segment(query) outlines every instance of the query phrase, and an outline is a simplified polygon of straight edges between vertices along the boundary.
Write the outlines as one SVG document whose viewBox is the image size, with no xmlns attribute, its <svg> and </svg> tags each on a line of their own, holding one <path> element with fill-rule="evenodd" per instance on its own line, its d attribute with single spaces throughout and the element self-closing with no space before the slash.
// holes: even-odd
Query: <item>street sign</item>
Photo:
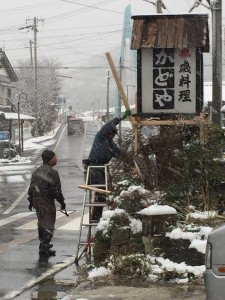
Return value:
<svg viewBox="0 0 225 300">
<path fill-rule="evenodd" d="M 0 131 L 0 140 L 9 140 L 10 139 L 10 135 L 8 131 Z"/>
</svg>

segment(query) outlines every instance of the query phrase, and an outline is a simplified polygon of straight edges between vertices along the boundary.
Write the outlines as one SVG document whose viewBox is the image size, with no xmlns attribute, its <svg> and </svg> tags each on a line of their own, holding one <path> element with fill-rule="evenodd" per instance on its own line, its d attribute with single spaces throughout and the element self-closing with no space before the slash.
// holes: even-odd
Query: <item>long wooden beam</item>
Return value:
<svg viewBox="0 0 225 300">
<path fill-rule="evenodd" d="M 130 110 L 130 108 L 126 95 L 124 91 L 120 80 L 118 75 L 113 61 L 110 53 L 106 53 L 106 56 L 111 69 L 113 75 L 118 88 L 120 94 L 124 105 L 126 109 L 126 110 Z"/>
<path fill-rule="evenodd" d="M 128 100 L 122 86 L 120 79 L 118 75 L 113 61 L 110 53 L 106 53 L 106 56 L 109 64 L 117 86 L 119 92 L 124 105 L 126 109 L 127 110 L 131 110 L 129 105 Z M 135 155 L 137 154 L 138 146 L 138 134 L 137 125 L 133 125 L 135 124 L 131 121 L 134 119 L 130 116 L 129 115 L 129 119 L 133 128 L 135 137 L 134 146 L 134 151 Z"/>
<path fill-rule="evenodd" d="M 107 190 L 105 190 L 98 188 L 88 185 L 78 185 L 79 188 L 87 190 L 91 190 L 91 191 L 103 194 L 110 195 L 111 193 L 111 191 Z"/>
</svg>

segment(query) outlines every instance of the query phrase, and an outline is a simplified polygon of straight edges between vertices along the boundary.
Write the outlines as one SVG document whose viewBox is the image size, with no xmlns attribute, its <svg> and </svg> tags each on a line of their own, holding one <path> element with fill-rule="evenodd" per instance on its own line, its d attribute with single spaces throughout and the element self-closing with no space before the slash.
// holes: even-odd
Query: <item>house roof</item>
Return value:
<svg viewBox="0 0 225 300">
<path fill-rule="evenodd" d="M 132 19 L 134 20 L 133 25 L 132 37 L 131 42 L 131 49 L 136 50 L 142 48 L 187 48 L 194 47 L 201 48 L 203 52 L 209 52 L 209 39 L 208 16 L 207 14 L 194 14 L 172 15 L 169 14 L 165 15 L 149 15 L 133 16 Z"/>
<path fill-rule="evenodd" d="M 18 113 L 12 112 L 6 112 L 0 111 L 0 116 L 4 118 L 6 120 L 18 120 Z M 35 120 L 35 117 L 34 117 L 27 115 L 23 114 L 20 114 L 20 120 Z"/>
<path fill-rule="evenodd" d="M 16 74 L 7 57 L 5 53 L 2 49 L 1 47 L 0 49 L 0 64 L 2 64 L 5 68 L 10 78 L 11 82 L 17 82 L 18 80 L 18 78 Z M 0 80 L 1 82 L 1 78 Z M 4 80 L 3 81 L 4 83 Z"/>
</svg>

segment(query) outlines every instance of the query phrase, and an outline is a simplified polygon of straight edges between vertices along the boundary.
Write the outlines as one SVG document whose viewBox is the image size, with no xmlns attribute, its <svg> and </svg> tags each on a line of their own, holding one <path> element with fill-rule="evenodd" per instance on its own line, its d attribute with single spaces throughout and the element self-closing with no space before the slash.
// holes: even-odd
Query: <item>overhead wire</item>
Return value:
<svg viewBox="0 0 225 300">
<path fill-rule="evenodd" d="M 94 5 L 86 5 L 78 3 L 73 3 L 85 7 L 83 8 L 82 8 L 64 13 L 57 15 L 52 17 L 46 18 L 46 23 L 50 23 L 64 19 L 65 17 L 69 17 L 82 13 L 86 12 L 90 10 L 95 9 L 106 10 L 100 7 L 103 5 L 105 5 L 112 2 L 113 1 L 118 1 L 116 0 L 103 0 L 105 1 L 98 2 Z M 107 10 L 107 11 L 116 13 L 114 12 L 116 11 L 109 10 Z M 124 13 L 118 12 L 116 12 L 122 14 Z"/>
<path fill-rule="evenodd" d="M 89 6 L 82 4 L 78 4 L 87 8 L 82 8 L 71 12 L 71 10 L 68 12 L 50 17 L 45 19 L 45 23 L 50 23 L 61 20 L 69 16 L 71 16 L 76 15 L 81 13 L 86 12 L 93 9 L 103 9 L 99 6 L 105 5 L 112 2 L 113 1 L 119 1 L 117 0 L 106 0 L 99 2 L 95 3 L 95 5 Z M 19 24 L 10 26 L 4 28 L 0 28 L 0 33 L 8 32 L 18 30 L 18 28 L 24 26 L 24 22 L 23 24 Z M 109 9 L 109 12 L 113 12 L 115 11 L 110 11 Z M 122 12 L 121 14 L 123 14 Z"/>
<path fill-rule="evenodd" d="M 53 43 L 45 44 L 38 44 L 38 48 L 43 47 L 45 47 L 60 44 L 64 44 L 68 43 L 75 42 L 83 40 L 87 41 L 87 39 L 90 39 L 95 38 L 100 35 L 103 36 L 108 35 L 108 36 L 112 34 L 120 32 L 121 31 L 120 29 L 118 30 L 105 32 L 101 33 L 97 33 L 87 37 L 87 36 L 70 40 L 65 41 L 61 41 Z M 24 43 L 14 48 L 7 48 L 7 51 L 10 51 L 23 49 L 25 48 L 20 46 L 24 46 Z"/>
<path fill-rule="evenodd" d="M 7 13 L 11 13 L 15 11 L 19 11 L 21 10 L 23 11 L 27 9 L 42 7 L 51 6 L 52 4 L 57 5 L 57 2 L 58 2 L 58 5 L 62 5 L 61 1 L 51 1 L 52 2 L 46 2 L 42 4 L 29 5 L 21 6 L 10 8 L 0 8 L 0 13 L 2 14 Z"/>
<path fill-rule="evenodd" d="M 72 33 L 67 35 L 63 35 L 49 36 L 39 36 L 39 40 L 50 39 L 56 39 L 66 37 L 68 38 L 69 36 L 71 39 L 71 36 L 83 36 L 93 34 L 110 34 L 111 32 L 122 31 L 122 29 L 117 29 L 119 30 L 110 31 L 106 31 L 92 32 L 88 32 L 72 34 Z M 23 42 L 27 41 L 27 37 L 23 37 L 25 38 L 11 39 L 9 40 L 5 39 L 1 39 L 5 42 L 10 43 L 14 43 L 15 41 L 19 41 Z"/>
</svg>

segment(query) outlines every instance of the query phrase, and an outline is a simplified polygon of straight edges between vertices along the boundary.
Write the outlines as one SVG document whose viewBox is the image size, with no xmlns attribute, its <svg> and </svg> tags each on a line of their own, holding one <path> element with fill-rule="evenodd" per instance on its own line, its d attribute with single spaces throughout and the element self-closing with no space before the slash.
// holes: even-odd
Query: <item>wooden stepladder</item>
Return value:
<svg viewBox="0 0 225 300">
<path fill-rule="evenodd" d="M 91 260 L 92 250 L 94 243 L 94 229 L 98 224 L 98 220 L 92 220 L 93 209 L 98 207 L 103 208 L 108 206 L 107 201 L 103 202 L 95 202 L 96 194 L 103 194 L 107 198 L 111 193 L 108 189 L 108 177 L 107 168 L 108 170 L 107 164 L 103 166 L 87 166 L 86 180 L 85 185 L 79 185 L 79 189 L 80 188 L 85 190 L 83 203 L 82 210 L 81 220 L 80 222 L 79 235 L 75 259 L 74 263 L 78 265 L 79 260 L 82 258 L 83 254 L 87 254 L 89 261 Z M 91 170 L 95 169 L 102 169 L 104 172 L 104 184 L 89 184 L 90 180 L 90 176 Z M 86 227 L 87 231 L 87 235 L 83 232 Z M 85 241 L 84 234 L 87 239 Z"/>
</svg>

